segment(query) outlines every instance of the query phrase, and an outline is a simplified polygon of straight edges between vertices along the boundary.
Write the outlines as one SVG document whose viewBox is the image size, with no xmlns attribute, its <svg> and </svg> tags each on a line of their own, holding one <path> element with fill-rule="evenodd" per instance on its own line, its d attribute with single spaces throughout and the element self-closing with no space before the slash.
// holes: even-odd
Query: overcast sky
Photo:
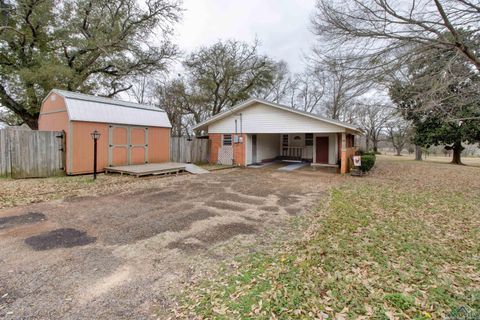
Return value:
<svg viewBox="0 0 480 320">
<path fill-rule="evenodd" d="M 314 42 L 314 37 L 310 31 L 310 16 L 314 10 L 315 0 L 185 0 L 183 6 L 185 10 L 182 22 L 176 26 L 176 33 L 175 42 L 187 53 L 203 45 L 211 44 L 220 39 L 234 39 L 252 42 L 256 36 L 261 43 L 260 52 L 268 55 L 277 60 L 283 60 L 287 62 L 292 72 L 299 72 L 303 70 L 304 64 L 302 57 L 303 53 L 308 53 Z"/>
</svg>

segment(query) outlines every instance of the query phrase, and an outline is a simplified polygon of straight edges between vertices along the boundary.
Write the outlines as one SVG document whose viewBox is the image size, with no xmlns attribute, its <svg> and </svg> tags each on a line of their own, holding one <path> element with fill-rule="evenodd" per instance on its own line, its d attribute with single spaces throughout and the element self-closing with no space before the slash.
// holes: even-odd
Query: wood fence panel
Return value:
<svg viewBox="0 0 480 320">
<path fill-rule="evenodd" d="M 0 176 L 9 176 L 11 172 L 10 157 L 10 148 L 7 130 L 0 130 Z"/>
<path fill-rule="evenodd" d="M 201 163 L 208 162 L 209 158 L 209 144 L 208 139 L 195 139 L 190 140 L 185 137 L 171 137 L 171 146 L 170 150 L 171 156 L 171 161 L 175 162 L 188 163 Z"/>
<path fill-rule="evenodd" d="M 25 131 L 19 130 L 11 130 L 7 132 L 10 148 L 10 152 L 11 174 L 12 178 L 31 178 L 55 176 L 63 174 L 64 152 L 63 142 L 64 136 L 62 132 Z"/>
</svg>

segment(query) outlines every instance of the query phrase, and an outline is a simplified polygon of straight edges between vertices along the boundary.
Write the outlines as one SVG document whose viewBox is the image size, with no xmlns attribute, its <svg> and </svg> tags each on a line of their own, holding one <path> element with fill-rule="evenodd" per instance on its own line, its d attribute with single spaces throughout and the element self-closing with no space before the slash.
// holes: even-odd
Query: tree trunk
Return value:
<svg viewBox="0 0 480 320">
<path fill-rule="evenodd" d="M 28 119 L 24 118 L 23 119 L 28 126 L 33 130 L 38 130 L 38 116 L 30 116 L 32 117 L 28 117 Z"/>
<path fill-rule="evenodd" d="M 453 157 L 451 163 L 454 164 L 460 165 L 462 164 L 461 159 L 461 153 L 463 150 L 464 149 L 461 143 L 462 142 L 457 142 L 453 145 L 452 149 L 453 151 Z"/>
<path fill-rule="evenodd" d="M 415 145 L 415 160 L 418 161 L 422 161 L 422 150 L 420 146 Z"/>
<path fill-rule="evenodd" d="M 373 142 L 373 152 L 376 153 L 378 152 L 378 143 L 375 139 Z"/>
<path fill-rule="evenodd" d="M 397 147 L 396 150 L 397 154 L 396 152 L 396 156 L 401 156 L 401 152 L 403 149 L 404 148 Z"/>
</svg>

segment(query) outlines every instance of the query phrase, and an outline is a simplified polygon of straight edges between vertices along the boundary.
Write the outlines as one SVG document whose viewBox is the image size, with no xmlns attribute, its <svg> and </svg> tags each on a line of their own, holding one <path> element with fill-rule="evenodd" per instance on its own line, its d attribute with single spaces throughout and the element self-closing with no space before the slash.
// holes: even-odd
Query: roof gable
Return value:
<svg viewBox="0 0 480 320">
<path fill-rule="evenodd" d="M 209 132 L 213 127 L 217 132 L 222 125 L 230 117 L 238 117 L 242 113 L 242 121 L 244 126 L 246 122 L 252 121 L 256 126 L 276 126 L 265 119 L 261 119 L 271 117 L 277 122 L 277 131 L 283 128 L 283 130 L 290 129 L 294 132 L 324 132 L 341 132 L 347 129 L 357 133 L 361 133 L 360 129 L 353 125 L 322 117 L 318 115 L 297 110 L 290 107 L 255 98 L 252 98 L 244 102 L 235 106 L 231 109 L 210 118 L 200 123 L 193 128 L 196 130 L 204 130 L 208 128 Z M 263 110 L 255 114 L 249 110 L 252 107 L 259 110 L 259 106 L 264 106 Z M 266 132 L 275 130 L 275 128 L 258 128 L 258 134 L 262 130 Z M 240 117 L 237 121 L 237 125 L 239 125 Z M 248 112 L 248 119 L 246 117 Z"/>
</svg>

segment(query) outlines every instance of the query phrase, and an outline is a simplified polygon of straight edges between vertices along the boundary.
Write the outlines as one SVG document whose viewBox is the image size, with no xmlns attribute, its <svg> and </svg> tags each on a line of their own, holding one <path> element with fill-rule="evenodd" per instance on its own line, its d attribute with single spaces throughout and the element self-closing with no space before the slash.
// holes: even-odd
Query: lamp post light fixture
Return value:
<svg viewBox="0 0 480 320">
<path fill-rule="evenodd" d="M 94 160 L 93 169 L 94 173 L 93 177 L 94 181 L 96 179 L 97 167 L 97 141 L 100 137 L 101 134 L 96 130 L 94 130 L 91 134 L 91 136 L 94 141 Z"/>
</svg>

